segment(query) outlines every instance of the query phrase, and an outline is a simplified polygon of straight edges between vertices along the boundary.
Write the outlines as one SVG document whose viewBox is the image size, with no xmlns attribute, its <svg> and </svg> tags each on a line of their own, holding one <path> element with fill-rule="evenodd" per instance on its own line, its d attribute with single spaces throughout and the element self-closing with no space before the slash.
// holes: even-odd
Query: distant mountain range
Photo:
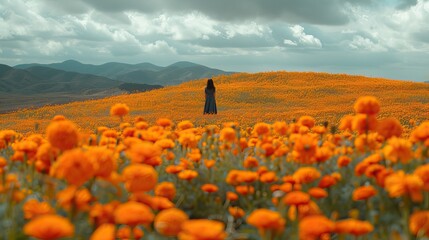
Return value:
<svg viewBox="0 0 429 240">
<path fill-rule="evenodd" d="M 140 92 L 160 88 L 167 85 L 173 85 L 194 79 L 209 78 L 218 75 L 230 73 L 189 62 L 180 62 L 164 67 L 159 66 L 149 63 L 132 64 L 118 63 L 108 63 L 100 65 L 85 64 L 72 60 L 68 60 L 61 63 L 43 64 L 34 63 L 32 64 L 23 64 L 12 67 L 6 65 L 0 64 L 0 113 L 15 110 L 20 108 L 37 107 L 49 104 L 57 104 L 84 100 L 101 98 L 114 95 L 135 92 Z"/>
<path fill-rule="evenodd" d="M 208 78 L 219 75 L 228 75 L 233 73 L 231 72 L 227 72 L 217 69 L 210 68 L 202 65 L 184 61 L 175 63 L 165 67 L 158 66 L 150 63 L 130 64 L 110 62 L 100 65 L 84 64 L 74 60 L 68 60 L 61 63 L 43 64 L 23 64 L 15 66 L 15 68 L 22 69 L 28 69 L 36 66 L 43 67 L 47 67 L 60 70 L 85 74 L 90 74 L 109 78 L 115 80 L 131 83 L 141 83 L 153 85 L 154 84 L 163 86 L 180 84 L 189 80 L 194 79 Z"/>
</svg>

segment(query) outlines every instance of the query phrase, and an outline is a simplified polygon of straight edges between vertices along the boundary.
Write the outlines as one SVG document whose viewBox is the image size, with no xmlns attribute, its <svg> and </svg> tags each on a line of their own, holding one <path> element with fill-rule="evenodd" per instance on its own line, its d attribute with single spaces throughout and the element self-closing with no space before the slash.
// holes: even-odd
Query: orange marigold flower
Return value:
<svg viewBox="0 0 429 240">
<path fill-rule="evenodd" d="M 429 164 L 425 164 L 425 165 L 420 166 L 415 169 L 414 174 L 421 178 L 421 179 L 423 182 L 423 188 L 425 191 L 429 191 Z"/>
<path fill-rule="evenodd" d="M 324 216 L 320 215 L 311 215 L 313 216 L 308 216 L 303 218 L 299 223 L 299 233 L 300 239 L 311 240 L 316 240 L 323 236 L 323 235 L 328 234 L 334 231 L 335 230 L 335 226 L 334 222 L 333 222 Z"/>
<path fill-rule="evenodd" d="M 278 135 L 282 135 L 283 136 L 287 134 L 288 126 L 286 122 L 282 121 L 276 121 L 272 126 L 274 130 L 274 132 L 278 134 Z"/>
<path fill-rule="evenodd" d="M 373 186 L 362 186 L 358 188 L 357 188 L 353 191 L 352 198 L 355 201 L 362 200 L 366 200 L 376 195 L 377 193 L 377 192 Z"/>
<path fill-rule="evenodd" d="M 396 118 L 387 118 L 379 121 L 376 129 L 377 133 L 384 137 L 386 139 L 388 139 L 395 136 L 395 137 L 399 137 L 402 135 L 403 129 L 403 128 L 401 124 Z"/>
<path fill-rule="evenodd" d="M 148 165 L 138 164 L 133 164 L 128 166 L 123 170 L 122 175 L 125 182 L 125 186 L 128 191 L 132 192 L 149 191 L 153 189 L 157 183 L 158 179 L 157 173 L 153 167 Z"/>
<path fill-rule="evenodd" d="M 391 137 L 393 138 L 389 139 L 388 144 L 383 148 L 383 152 L 386 159 L 394 163 L 400 161 L 405 164 L 413 157 L 413 153 L 411 148 L 412 146 L 411 142 L 405 139 L 395 138 L 397 137 Z"/>
<path fill-rule="evenodd" d="M 240 195 L 245 195 L 252 194 L 256 191 L 255 190 L 253 186 L 243 185 L 245 186 L 238 186 L 235 188 L 237 193 L 242 194 Z"/>
<path fill-rule="evenodd" d="M 172 237 L 177 236 L 182 229 L 181 225 L 189 219 L 185 212 L 180 209 L 176 208 L 172 208 L 164 210 L 157 214 L 154 221 L 154 226 L 157 232 L 164 236 L 167 236 Z"/>
<path fill-rule="evenodd" d="M 220 131 L 220 135 L 219 139 L 220 141 L 233 142 L 236 140 L 236 133 L 235 129 L 229 127 L 225 127 Z"/>
<path fill-rule="evenodd" d="M 320 209 L 319 208 L 315 202 L 311 201 L 307 204 L 297 205 L 293 205 L 289 207 L 288 216 L 291 220 L 295 221 L 298 217 L 298 220 L 300 220 L 306 217 L 314 215 L 320 215 L 321 213 Z"/>
<path fill-rule="evenodd" d="M 110 115 L 112 116 L 116 116 L 121 117 L 121 118 L 129 113 L 129 107 L 125 104 L 121 103 L 117 103 L 113 105 L 110 110 Z"/>
<path fill-rule="evenodd" d="M 294 191 L 287 193 L 285 197 L 283 198 L 283 202 L 288 205 L 292 206 L 293 205 L 297 205 L 308 204 L 310 201 L 310 195 L 306 193 L 299 191 Z"/>
<path fill-rule="evenodd" d="M 343 117 L 340 122 L 339 129 L 344 131 L 348 130 L 352 130 L 352 123 L 354 118 L 355 117 L 351 115 L 347 115 Z"/>
<path fill-rule="evenodd" d="M 294 153 L 293 151 L 295 161 L 306 164 L 309 164 L 314 163 L 317 150 L 318 146 L 317 145 L 317 139 L 309 134 L 305 134 L 298 138 L 295 143 L 294 148 L 293 147 Z"/>
<path fill-rule="evenodd" d="M 409 228 L 411 232 L 413 235 L 424 236 L 429 236 L 429 211 L 417 211 L 412 214 L 409 219 Z"/>
<path fill-rule="evenodd" d="M 23 205 L 24 217 L 26 219 L 30 219 L 43 215 L 50 214 L 54 214 L 55 210 L 46 202 L 39 202 L 38 200 L 34 199 L 30 199 Z"/>
<path fill-rule="evenodd" d="M 184 170 L 178 173 L 178 177 L 181 179 L 190 181 L 191 180 L 197 177 L 198 176 L 198 172 L 197 172 L 193 170 Z"/>
<path fill-rule="evenodd" d="M 228 209 L 229 214 L 235 218 L 236 219 L 241 218 L 245 215 L 245 211 L 242 209 L 238 207 L 231 207 L 231 205 Z"/>
<path fill-rule="evenodd" d="M 160 118 L 156 120 L 156 124 L 159 126 L 164 127 L 164 128 L 169 127 L 173 125 L 173 123 L 170 119 L 164 118 Z"/>
<path fill-rule="evenodd" d="M 360 134 L 367 133 L 367 132 L 376 130 L 377 126 L 377 120 L 375 115 L 358 114 L 353 118 L 352 125 L 352 130 L 357 132 Z"/>
<path fill-rule="evenodd" d="M 187 120 L 185 120 L 177 124 L 177 128 L 179 131 L 189 129 L 194 127 L 194 125 L 191 121 Z"/>
<path fill-rule="evenodd" d="M 131 226 L 150 224 L 154 219 L 154 215 L 149 207 L 141 203 L 131 201 L 120 205 L 117 207 L 114 213 L 116 223 L 119 224 L 125 224 Z"/>
<path fill-rule="evenodd" d="M 141 143 L 137 143 L 132 145 L 131 147 L 127 152 L 127 154 L 130 158 L 132 163 L 141 163 L 153 166 L 157 166 L 161 164 L 162 160 L 161 159 L 162 149 L 156 145 L 147 142 L 143 142 Z"/>
<path fill-rule="evenodd" d="M 426 121 L 424 122 L 412 131 L 410 138 L 413 142 L 423 142 L 429 139 L 429 121 Z"/>
<path fill-rule="evenodd" d="M 80 186 L 90 179 L 94 177 L 95 169 L 93 163 L 89 160 L 87 155 L 80 149 L 75 149 L 64 152 L 58 159 L 58 160 L 53 167 L 52 172 L 53 176 L 61 179 L 65 179 L 68 183 L 73 185 Z"/>
<path fill-rule="evenodd" d="M 162 183 L 158 183 L 155 188 L 155 195 L 158 196 L 164 197 L 170 199 L 168 200 L 173 200 L 176 195 L 176 189 L 174 184 L 170 182 L 160 182 Z"/>
<path fill-rule="evenodd" d="M 97 226 L 99 226 L 105 224 L 111 224 L 115 223 L 114 218 L 114 212 L 116 208 L 120 205 L 120 202 L 116 201 L 112 201 L 112 202 L 105 204 L 95 203 L 91 208 L 89 212 L 89 216 L 92 222 Z"/>
<path fill-rule="evenodd" d="M 204 164 L 207 168 L 208 169 L 212 168 L 216 163 L 216 160 L 210 160 L 206 159 L 205 161 L 204 159 Z"/>
<path fill-rule="evenodd" d="M 423 182 L 421 178 L 414 174 L 405 174 L 405 171 L 400 170 L 388 176 L 385 180 L 385 187 L 388 192 L 390 197 L 397 198 L 406 195 L 410 195 L 412 201 L 417 202 L 421 202 L 423 199 L 422 193 L 421 191 L 423 187 Z"/>
<path fill-rule="evenodd" d="M 302 126 L 305 126 L 310 129 L 314 127 L 315 123 L 315 119 L 313 117 L 309 116 L 301 116 L 298 121 L 298 124 Z"/>
<path fill-rule="evenodd" d="M 322 188 L 318 188 L 314 187 L 316 188 L 310 188 L 308 192 L 311 197 L 318 199 L 327 197 L 328 195 L 327 191 Z"/>
<path fill-rule="evenodd" d="M 57 201 L 60 206 L 68 210 L 72 208 L 72 206 L 76 207 L 79 210 L 85 211 L 89 209 L 89 203 L 91 202 L 92 198 L 91 193 L 85 188 L 78 190 L 76 186 L 70 186 L 65 189 L 57 193 Z"/>
<path fill-rule="evenodd" d="M 51 145 L 63 151 L 76 147 L 78 143 L 79 137 L 78 129 L 76 125 L 72 122 L 68 120 L 59 121 L 51 122 L 47 128 L 46 133 L 47 139 Z"/>
<path fill-rule="evenodd" d="M 157 196 L 153 197 L 152 197 L 150 201 L 150 206 L 153 210 L 158 211 L 167 209 L 172 208 L 174 207 L 174 203 L 171 202 L 168 198 Z"/>
<path fill-rule="evenodd" d="M 218 221 L 203 219 L 195 219 L 189 220 L 184 222 L 181 226 L 182 226 L 182 231 L 179 233 L 178 238 L 180 240 L 189 240 L 193 239 L 206 240 L 222 240 L 226 239 L 227 235 L 224 230 L 224 223 Z"/>
<path fill-rule="evenodd" d="M 380 110 L 380 104 L 376 97 L 370 96 L 362 96 L 364 97 L 359 97 L 355 103 L 354 108 L 354 109 L 356 113 L 372 115 L 373 114 L 378 114 Z"/>
<path fill-rule="evenodd" d="M 89 159 L 93 164 L 95 168 L 95 174 L 93 175 L 104 178 L 108 178 L 113 171 L 116 171 L 117 167 L 117 154 L 113 151 L 104 147 L 90 147 L 86 153 Z"/>
<path fill-rule="evenodd" d="M 266 231 L 273 231 L 274 235 L 283 231 L 286 223 L 286 221 L 278 212 L 267 209 L 256 209 L 250 214 L 246 220 L 248 224 L 253 226 L 257 228 L 259 230 L 259 234 L 260 234 L 262 238 L 264 236 Z"/>
<path fill-rule="evenodd" d="M 163 139 L 157 140 L 155 143 L 156 146 L 158 146 L 163 149 L 170 149 L 175 147 L 175 143 L 170 139 L 165 138 Z"/>
<path fill-rule="evenodd" d="M 375 229 L 374 228 L 370 222 L 366 221 L 362 221 L 354 219 L 344 219 L 346 220 L 342 220 L 335 223 L 335 232 L 342 234 L 348 234 L 356 236 L 359 236 L 367 234 L 373 231 Z"/>
<path fill-rule="evenodd" d="M 113 224 L 103 224 L 97 228 L 92 235 L 91 234 L 90 240 L 115 240 L 115 225 Z"/>
<path fill-rule="evenodd" d="M 217 192 L 219 189 L 216 185 L 212 184 L 204 184 L 201 188 L 204 192 L 211 193 Z"/>
<path fill-rule="evenodd" d="M 184 170 L 184 167 L 179 165 L 179 166 L 174 165 L 170 165 L 168 166 L 167 166 L 165 171 L 168 173 L 173 174 L 177 174 Z"/>
<path fill-rule="evenodd" d="M 351 159 L 350 157 L 346 156 L 340 156 L 337 161 L 337 165 L 339 169 L 340 168 L 348 166 L 352 160 Z"/>
<path fill-rule="evenodd" d="M 321 163 L 322 163 L 330 159 L 333 153 L 332 152 L 328 147 L 319 147 L 321 148 L 317 148 L 315 158 L 316 162 Z"/>
<path fill-rule="evenodd" d="M 69 220 L 61 216 L 55 215 L 43 215 L 32 220 L 25 225 L 23 230 L 25 234 L 35 238 L 42 239 L 47 239 L 52 240 L 59 239 L 65 237 L 69 237 L 73 236 L 74 232 L 74 227 Z"/>
<path fill-rule="evenodd" d="M 226 194 L 226 198 L 230 201 L 234 201 L 238 200 L 238 195 L 236 193 L 228 191 Z"/>
<path fill-rule="evenodd" d="M 257 180 L 259 176 L 257 172 L 247 171 L 240 171 L 237 180 L 241 183 L 251 183 Z"/>
<path fill-rule="evenodd" d="M 276 174 L 276 172 L 272 171 L 268 172 L 266 172 L 261 175 L 259 180 L 264 183 L 272 183 L 278 180 L 278 178 Z"/>
<path fill-rule="evenodd" d="M 260 122 L 262 123 L 258 123 L 254 125 L 253 132 L 257 134 L 258 136 L 265 135 L 270 133 L 270 125 L 266 123 Z"/>
<path fill-rule="evenodd" d="M 50 168 L 52 163 L 56 160 L 60 153 L 59 149 L 55 148 L 49 143 L 44 143 L 37 149 L 36 158 L 36 166 L 38 171 L 43 172 L 48 172 Z"/>
<path fill-rule="evenodd" d="M 321 177 L 321 176 L 320 172 L 316 169 L 312 167 L 300 167 L 293 175 L 293 179 L 298 183 L 304 184 L 306 183 L 310 183 Z"/>
<path fill-rule="evenodd" d="M 356 149 L 361 152 L 365 152 L 371 150 L 377 150 L 379 149 L 381 145 L 381 141 L 380 136 L 376 133 L 371 133 L 367 135 L 366 134 L 362 134 L 357 137 L 356 138 L 354 142 Z"/>
</svg>

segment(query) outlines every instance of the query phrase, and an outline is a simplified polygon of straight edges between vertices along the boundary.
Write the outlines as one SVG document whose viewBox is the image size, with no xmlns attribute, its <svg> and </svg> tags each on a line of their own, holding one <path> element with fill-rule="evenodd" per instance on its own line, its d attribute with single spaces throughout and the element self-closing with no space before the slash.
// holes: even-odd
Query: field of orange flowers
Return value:
<svg viewBox="0 0 429 240">
<path fill-rule="evenodd" d="M 1 239 L 84 239 L 99 240 L 122 239 L 170 239 L 193 240 L 250 239 L 276 240 L 287 239 L 424 239 L 429 236 L 429 121 L 413 120 L 407 122 L 409 134 L 404 135 L 404 127 L 398 119 L 384 116 L 385 103 L 372 96 L 360 97 L 343 110 L 353 113 L 340 118 L 339 124 L 334 126 L 307 115 L 297 117 L 295 121 L 260 121 L 251 126 L 233 120 L 222 124 L 196 124 L 190 120 L 174 121 L 168 118 L 157 118 L 152 124 L 142 116 L 128 121 L 130 111 L 135 111 L 128 104 L 118 103 L 99 112 L 116 118 L 117 125 L 95 127 L 94 132 L 81 131 L 78 126 L 83 123 L 70 120 L 62 115 L 52 117 L 42 134 L 22 134 L 14 130 L 0 130 L 0 187 Z"/>
<path fill-rule="evenodd" d="M 119 102 L 127 104 L 132 110 L 124 120 L 131 121 L 137 116 L 144 116 L 148 122 L 153 123 L 159 118 L 168 118 L 176 122 L 184 120 L 189 120 L 198 125 L 219 124 L 230 121 L 238 121 L 241 125 L 252 126 L 258 122 L 291 121 L 303 115 L 313 116 L 318 122 L 328 121 L 333 125 L 338 125 L 340 118 L 345 115 L 354 113 L 350 107 L 358 97 L 367 95 L 376 96 L 383 104 L 383 111 L 379 117 L 396 117 L 407 129 L 410 118 L 420 122 L 429 118 L 429 84 L 340 74 L 291 72 L 268 72 L 251 74 L 240 73 L 229 76 L 221 76 L 213 77 L 216 88 L 216 98 L 218 109 L 218 116 L 203 116 L 205 80 L 195 80 L 178 85 L 143 93 L 124 95 L 98 100 L 79 102 L 54 106 L 48 106 L 33 110 L 20 110 L 16 112 L 7 114 L 0 114 L 0 129 L 13 129 L 22 133 L 33 132 L 42 133 L 49 123 L 50 119 L 56 115 L 62 115 L 79 124 L 81 131 L 92 132 L 99 126 L 115 127 L 118 121 L 109 116 L 109 107 L 114 103 Z"/>
</svg>

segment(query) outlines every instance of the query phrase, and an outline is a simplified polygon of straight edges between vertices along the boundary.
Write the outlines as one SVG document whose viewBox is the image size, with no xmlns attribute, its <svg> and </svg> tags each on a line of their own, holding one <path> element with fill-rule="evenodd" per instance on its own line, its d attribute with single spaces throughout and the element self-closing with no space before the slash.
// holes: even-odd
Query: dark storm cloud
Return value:
<svg viewBox="0 0 429 240">
<path fill-rule="evenodd" d="M 349 19 L 345 8 L 347 3 L 356 4 L 368 4 L 372 2 L 371 0 L 347 0 L 320 0 L 316 1 L 312 0 L 271 0 L 268 2 L 265 0 L 219 0 L 215 1 L 211 0 L 163 0 L 151 1 L 131 0 L 127 1 L 107 0 L 81 0 L 100 11 L 109 12 L 136 11 L 146 13 L 155 13 L 162 12 L 173 13 L 188 12 L 193 10 L 201 12 L 219 21 L 237 21 L 253 19 L 272 20 L 279 20 L 294 23 L 302 22 L 307 23 L 323 25 L 342 25 L 348 23 Z"/>
</svg>

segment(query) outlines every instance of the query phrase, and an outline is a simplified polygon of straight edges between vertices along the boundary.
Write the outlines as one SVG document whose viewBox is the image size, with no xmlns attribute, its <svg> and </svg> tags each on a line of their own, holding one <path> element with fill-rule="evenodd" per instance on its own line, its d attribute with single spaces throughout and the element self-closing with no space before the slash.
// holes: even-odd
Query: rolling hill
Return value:
<svg viewBox="0 0 429 240">
<path fill-rule="evenodd" d="M 165 67 L 161 67 L 150 63 L 130 64 L 110 62 L 100 65 L 84 64 L 74 60 L 68 60 L 61 63 L 43 64 L 23 64 L 15 66 L 15 68 L 22 69 L 27 69 L 39 66 L 47 67 L 60 70 L 85 74 L 90 74 L 105 77 L 116 80 L 131 83 L 141 83 L 155 85 L 163 85 L 163 86 L 180 84 L 180 83 L 194 79 L 209 78 L 219 75 L 228 75 L 232 73 L 189 62 L 178 62 Z"/>
<path fill-rule="evenodd" d="M 98 126 L 117 126 L 119 119 L 109 116 L 109 108 L 116 103 L 126 103 L 131 109 L 130 115 L 125 117 L 125 121 L 133 121 L 135 116 L 142 116 L 150 122 L 154 122 L 157 118 L 166 117 L 176 121 L 188 119 L 197 124 L 216 124 L 229 121 L 236 121 L 245 126 L 261 121 L 272 122 L 276 120 L 284 120 L 289 122 L 303 115 L 309 115 L 315 117 L 319 124 L 325 120 L 336 124 L 343 115 L 353 113 L 353 104 L 359 96 L 368 95 L 376 96 L 380 100 L 381 106 L 380 118 L 389 116 L 398 118 L 403 124 L 408 124 L 409 120 L 413 119 L 418 123 L 429 118 L 429 84 L 341 74 L 289 72 L 284 71 L 251 74 L 241 73 L 228 76 L 219 76 L 214 78 L 218 110 L 218 115 L 203 115 L 205 79 L 191 81 L 175 86 L 171 86 L 143 93 L 116 96 L 102 99 L 79 102 L 55 106 L 49 106 L 33 110 L 23 110 L 12 113 L 0 115 L 0 129 L 13 129 L 25 132 L 34 130 L 35 122 L 43 130 L 55 114 L 61 114 L 79 124 L 82 129 L 92 130 Z"/>
<path fill-rule="evenodd" d="M 80 101 L 90 99 L 96 99 L 124 93 L 150 90 L 162 87 L 163 86 L 157 85 L 135 84 L 131 86 L 123 82 L 99 76 L 87 74 L 82 74 L 74 72 L 70 72 L 39 66 L 33 66 L 26 69 L 16 69 L 6 65 L 0 65 L 0 112 L 4 112 L 14 110 L 21 108 L 38 107 L 48 104 L 54 104 L 65 103 L 73 101 Z"/>
</svg>

